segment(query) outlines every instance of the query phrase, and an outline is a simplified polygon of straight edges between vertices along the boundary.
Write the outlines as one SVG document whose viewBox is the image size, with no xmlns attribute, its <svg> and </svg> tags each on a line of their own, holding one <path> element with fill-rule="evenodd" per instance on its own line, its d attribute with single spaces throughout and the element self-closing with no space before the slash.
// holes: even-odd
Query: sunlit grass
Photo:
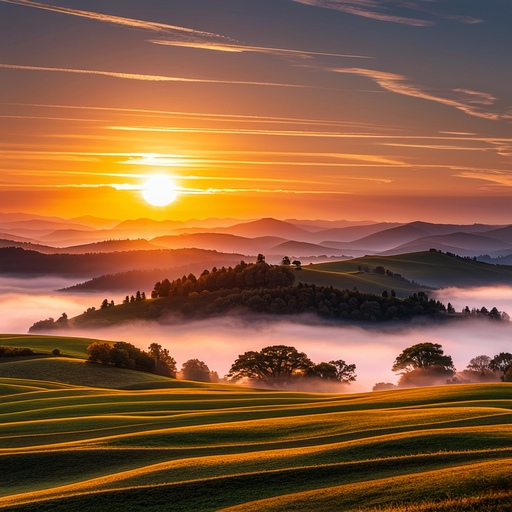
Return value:
<svg viewBox="0 0 512 512">
<path fill-rule="evenodd" d="M 216 384 L 202 384 L 180 381 L 178 387 L 168 387 L 177 381 L 123 381 L 140 372 L 101 367 L 63 358 L 28 360 L 26 368 L 35 372 L 38 364 L 51 361 L 46 378 L 60 370 L 85 383 L 78 385 L 24 377 L 0 379 L 0 452 L 2 472 L 0 507 L 24 512 L 39 511 L 176 511 L 335 510 L 385 512 L 405 510 L 451 511 L 458 504 L 498 506 L 510 498 L 512 461 L 512 384 L 504 383 L 410 389 L 344 395 L 269 391 Z M 88 372 L 90 367 L 106 370 L 125 384 L 124 390 L 109 380 L 109 387 L 100 387 L 104 374 Z"/>
</svg>

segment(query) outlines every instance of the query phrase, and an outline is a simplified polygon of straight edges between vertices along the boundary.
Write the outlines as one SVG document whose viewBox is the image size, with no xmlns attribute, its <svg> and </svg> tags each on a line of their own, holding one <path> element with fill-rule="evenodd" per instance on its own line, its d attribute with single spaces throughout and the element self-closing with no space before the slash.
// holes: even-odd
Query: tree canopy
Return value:
<svg viewBox="0 0 512 512">
<path fill-rule="evenodd" d="M 441 345 L 427 342 L 414 345 L 404 350 L 396 359 L 391 370 L 397 372 L 408 372 L 419 369 L 438 368 L 453 371 L 455 370 L 451 356 L 444 355 Z"/>
<path fill-rule="evenodd" d="M 197 359 L 191 359 L 183 363 L 181 371 L 183 379 L 188 380 L 203 382 L 211 382 L 210 374 L 210 370 L 206 363 Z"/>
<path fill-rule="evenodd" d="M 448 379 L 453 377 L 455 370 L 451 356 L 444 355 L 441 345 L 427 342 L 414 345 L 404 350 L 396 359 L 393 365 L 392 371 L 402 373 L 398 384 L 400 387 L 421 386 L 440 384 L 446 383 Z"/>
<path fill-rule="evenodd" d="M 260 351 L 249 351 L 239 356 L 232 366 L 227 376 L 232 382 L 247 379 L 268 384 L 272 386 L 284 386 L 297 379 L 318 379 L 348 383 L 356 379 L 354 364 L 347 364 L 342 360 L 314 364 L 305 353 L 298 351 L 295 347 L 282 345 L 267 346 Z"/>
</svg>

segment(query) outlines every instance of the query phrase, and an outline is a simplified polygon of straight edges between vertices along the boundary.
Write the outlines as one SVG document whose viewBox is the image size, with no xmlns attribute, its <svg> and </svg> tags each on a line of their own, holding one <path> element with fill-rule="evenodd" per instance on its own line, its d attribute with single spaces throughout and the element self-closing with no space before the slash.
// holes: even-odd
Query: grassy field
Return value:
<svg viewBox="0 0 512 512">
<path fill-rule="evenodd" d="M 512 266 L 504 265 L 494 265 L 447 255 L 443 253 L 429 251 L 391 256 L 367 256 L 350 260 L 304 266 L 298 277 L 301 282 L 352 289 L 355 285 L 361 291 L 380 294 L 384 290 L 394 289 L 398 294 L 402 296 L 426 289 L 388 276 L 365 272 L 358 270 L 359 266 L 373 268 L 381 266 L 393 273 L 400 274 L 405 278 L 425 286 L 434 288 L 454 286 L 461 287 L 484 286 L 494 284 L 512 284 Z"/>
<path fill-rule="evenodd" d="M 63 357 L 0 363 L 0 509 L 18 511 L 92 512 L 171 511 L 360 511 L 377 512 L 406 511 L 512 510 L 512 384 L 449 386 L 343 395 L 265 391 L 233 386 L 203 384 L 159 378 L 140 381 L 141 372 L 99 367 Z M 54 364 L 45 368 L 46 378 L 36 371 L 38 364 Z M 55 381 L 58 372 L 76 383 Z M 109 377 L 88 371 L 109 370 Z"/>
</svg>

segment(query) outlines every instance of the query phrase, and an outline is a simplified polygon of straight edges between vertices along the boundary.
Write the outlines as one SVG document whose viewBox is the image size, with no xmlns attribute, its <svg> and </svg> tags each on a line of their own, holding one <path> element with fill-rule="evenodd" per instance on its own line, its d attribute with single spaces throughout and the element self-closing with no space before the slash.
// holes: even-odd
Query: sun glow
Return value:
<svg viewBox="0 0 512 512">
<path fill-rule="evenodd" d="M 154 206 L 166 206 L 175 201 L 177 197 L 177 193 L 175 185 L 171 179 L 164 175 L 156 175 L 149 178 L 143 185 L 142 195 L 146 202 Z"/>
</svg>

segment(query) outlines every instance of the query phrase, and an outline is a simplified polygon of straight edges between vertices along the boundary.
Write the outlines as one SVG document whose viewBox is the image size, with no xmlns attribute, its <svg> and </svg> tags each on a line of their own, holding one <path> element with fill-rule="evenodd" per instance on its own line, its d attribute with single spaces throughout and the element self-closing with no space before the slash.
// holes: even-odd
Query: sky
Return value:
<svg viewBox="0 0 512 512">
<path fill-rule="evenodd" d="M 216 217 L 251 219 L 260 217 L 392 221 L 415 221 L 512 224 L 512 67 L 510 62 L 512 10 L 511 0 L 93 0 L 0 0 L 0 212 L 22 212 L 71 218 L 86 215 L 114 218 L 186 219 Z M 153 175 L 169 177 L 165 180 L 147 182 Z"/>
</svg>

